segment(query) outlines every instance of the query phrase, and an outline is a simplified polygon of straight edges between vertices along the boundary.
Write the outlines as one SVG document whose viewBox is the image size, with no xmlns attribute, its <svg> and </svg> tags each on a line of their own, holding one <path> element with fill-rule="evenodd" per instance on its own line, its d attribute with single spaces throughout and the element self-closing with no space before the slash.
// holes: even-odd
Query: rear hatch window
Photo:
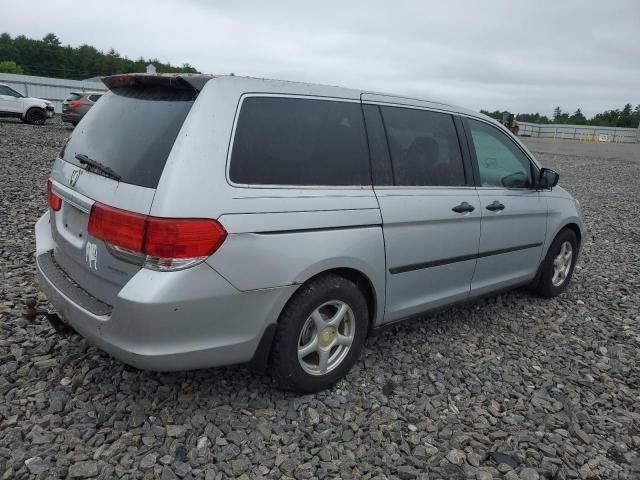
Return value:
<svg viewBox="0 0 640 480">
<path fill-rule="evenodd" d="M 80 100 L 82 97 L 82 95 L 75 93 L 71 93 L 66 99 L 67 102 Z"/>
<path fill-rule="evenodd" d="M 86 167 L 77 157 L 88 159 L 99 164 L 115 174 L 122 182 L 150 188 L 156 188 L 170 152 L 178 134 L 195 100 L 196 92 L 189 90 L 182 90 L 159 87 L 141 88 L 133 86 L 114 89 L 107 93 L 87 114 L 72 135 L 61 153 L 62 159 L 75 165 Z"/>
</svg>

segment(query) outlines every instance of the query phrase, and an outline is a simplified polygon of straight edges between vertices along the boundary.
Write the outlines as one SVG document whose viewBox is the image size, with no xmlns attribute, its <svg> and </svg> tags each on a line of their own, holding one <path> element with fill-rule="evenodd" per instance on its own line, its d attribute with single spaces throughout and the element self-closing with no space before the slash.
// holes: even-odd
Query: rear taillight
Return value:
<svg viewBox="0 0 640 480">
<path fill-rule="evenodd" d="M 219 248 L 226 238 L 226 232 L 220 223 L 211 219 L 184 219 L 151 217 L 114 208 L 95 202 L 91 211 L 88 230 L 89 234 L 104 241 L 114 255 L 128 261 L 136 261 L 151 269 L 168 271 L 184 269 L 202 262 Z"/>
<path fill-rule="evenodd" d="M 69 106 L 73 108 L 77 108 L 81 106 L 82 104 L 81 102 L 77 101 L 72 101 L 68 103 L 68 107 Z"/>
<path fill-rule="evenodd" d="M 172 219 L 149 217 L 147 223 L 147 228 L 144 249 L 147 255 L 163 258 L 183 258 L 208 257 L 218 249 L 226 237 L 226 232 L 217 221 L 206 219 Z"/>
<path fill-rule="evenodd" d="M 146 216 L 114 208 L 96 202 L 92 207 L 89 220 L 88 230 L 89 234 L 104 241 L 106 243 L 137 252 L 142 252 L 146 225 Z"/>
<path fill-rule="evenodd" d="M 48 203 L 51 209 L 55 211 L 61 210 L 62 199 L 58 196 L 52 191 L 52 181 L 50 177 L 47 182 L 47 193 Z"/>
</svg>

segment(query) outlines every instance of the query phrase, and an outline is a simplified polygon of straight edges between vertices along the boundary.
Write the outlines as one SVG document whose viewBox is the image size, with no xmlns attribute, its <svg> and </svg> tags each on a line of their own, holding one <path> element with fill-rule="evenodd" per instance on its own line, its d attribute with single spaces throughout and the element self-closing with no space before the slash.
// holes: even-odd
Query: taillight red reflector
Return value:
<svg viewBox="0 0 640 480">
<path fill-rule="evenodd" d="M 182 219 L 149 217 L 147 223 L 147 231 L 144 249 L 147 255 L 164 258 L 183 258 L 208 257 L 216 251 L 226 238 L 226 231 L 217 221 L 209 219 Z"/>
<path fill-rule="evenodd" d="M 145 233 L 146 221 L 146 216 L 139 214 L 107 206 L 100 203 L 95 203 L 91 210 L 89 221 L 88 230 L 89 234 L 110 244 L 129 249 L 138 252 L 142 252 Z"/>
<path fill-rule="evenodd" d="M 51 209 L 55 211 L 61 210 L 62 199 L 58 196 L 52 191 L 52 181 L 50 177 L 47 182 L 47 193 L 48 203 Z"/>
<path fill-rule="evenodd" d="M 73 108 L 77 108 L 81 106 L 82 104 L 81 102 L 77 101 L 72 101 L 68 103 L 69 106 Z"/>
<path fill-rule="evenodd" d="M 179 259 L 201 257 L 207 257 L 214 253 L 225 240 L 227 233 L 218 221 L 210 219 L 186 219 L 151 217 L 110 207 L 96 202 L 91 211 L 88 230 L 89 234 L 110 244 L 155 257 L 170 259 Z"/>
</svg>

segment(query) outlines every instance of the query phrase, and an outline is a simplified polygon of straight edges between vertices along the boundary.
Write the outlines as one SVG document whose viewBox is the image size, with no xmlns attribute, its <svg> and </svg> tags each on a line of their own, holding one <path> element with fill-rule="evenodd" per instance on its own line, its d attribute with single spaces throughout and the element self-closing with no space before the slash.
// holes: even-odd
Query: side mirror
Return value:
<svg viewBox="0 0 640 480">
<path fill-rule="evenodd" d="M 550 188 L 554 187 L 558 184 L 559 178 L 559 174 L 553 170 L 546 168 L 541 168 L 538 184 L 539 188 Z"/>
</svg>

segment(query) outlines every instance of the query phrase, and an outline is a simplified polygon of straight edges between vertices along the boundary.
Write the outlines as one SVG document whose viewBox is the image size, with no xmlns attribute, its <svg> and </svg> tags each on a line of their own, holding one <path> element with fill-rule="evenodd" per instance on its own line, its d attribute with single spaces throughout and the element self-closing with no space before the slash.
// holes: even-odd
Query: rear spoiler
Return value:
<svg viewBox="0 0 640 480">
<path fill-rule="evenodd" d="M 110 89 L 135 86 L 146 87 L 160 87 L 181 90 L 189 90 L 197 92 L 201 91 L 205 84 L 216 76 L 210 75 L 178 74 L 137 74 L 124 74 L 108 76 L 103 78 L 103 83 Z"/>
</svg>

